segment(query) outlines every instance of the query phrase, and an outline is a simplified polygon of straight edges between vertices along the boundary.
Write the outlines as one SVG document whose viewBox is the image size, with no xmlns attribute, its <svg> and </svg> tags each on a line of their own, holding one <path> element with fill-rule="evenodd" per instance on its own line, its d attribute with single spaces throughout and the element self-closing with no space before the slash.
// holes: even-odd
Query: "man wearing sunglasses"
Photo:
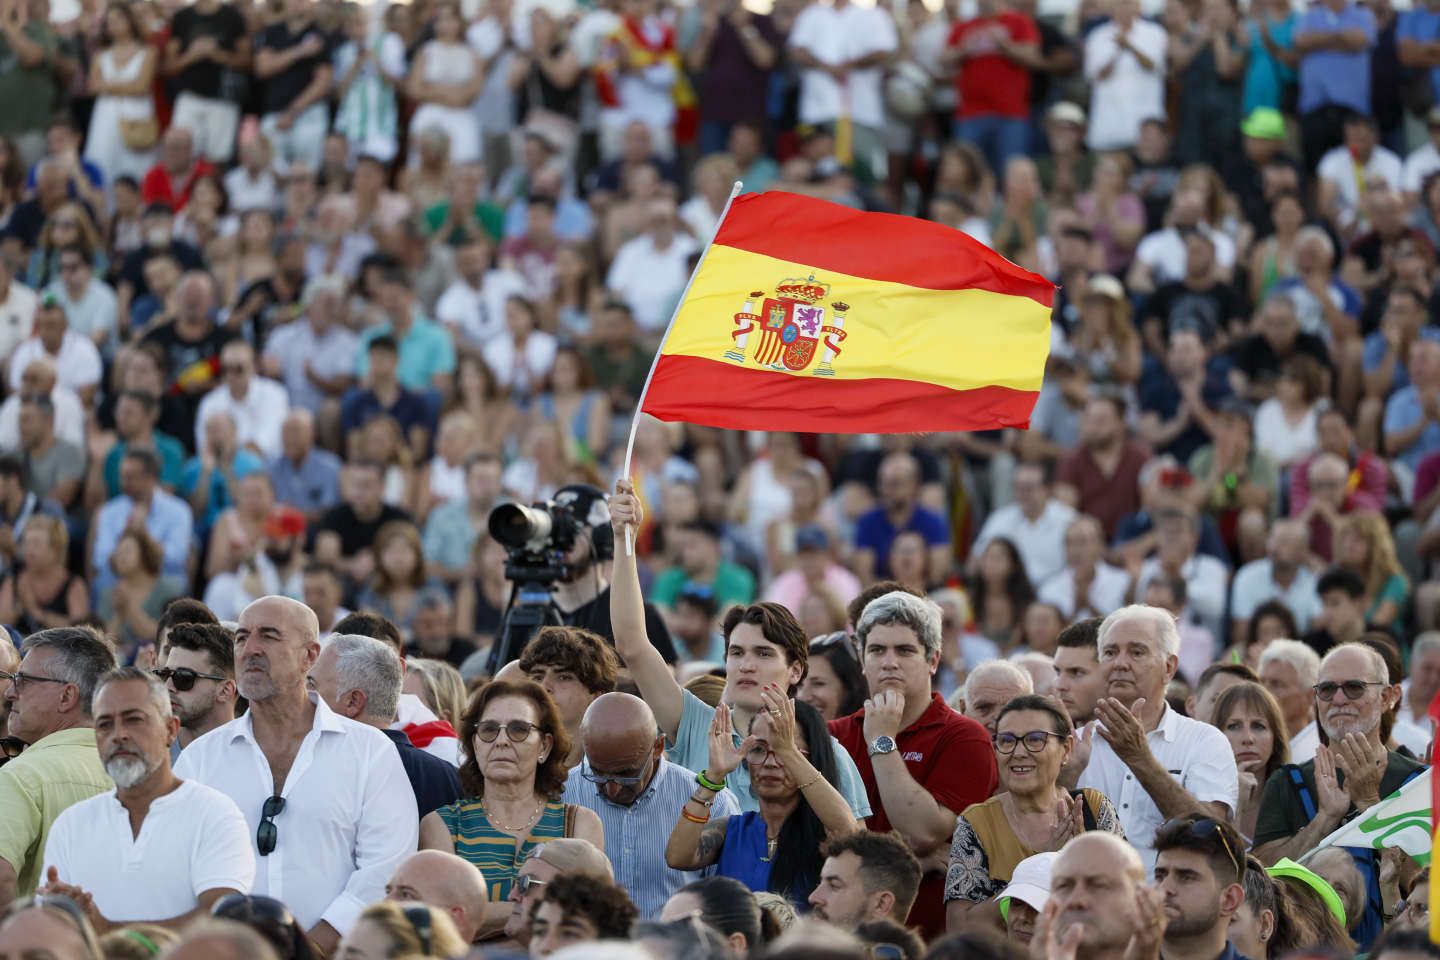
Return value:
<svg viewBox="0 0 1440 960">
<path fill-rule="evenodd" d="M 1254 853 L 1267 866 L 1285 857 L 1296 859 L 1315 847 L 1327 835 L 1401 787 L 1425 767 L 1417 761 L 1384 747 L 1393 718 L 1388 715 L 1400 699 L 1399 687 L 1390 685 L 1388 669 L 1380 654 L 1364 644 L 1346 643 L 1331 649 L 1322 660 L 1314 688 L 1320 729 L 1329 745 L 1319 745 L 1313 760 L 1276 771 L 1266 783 L 1257 820 Z M 1363 949 L 1378 932 L 1382 921 L 1377 868 L 1373 850 L 1350 850 L 1367 879 L 1369 903 L 1355 935 Z"/>
<path fill-rule="evenodd" d="M 1244 960 L 1228 939 L 1231 920 L 1245 902 L 1243 840 L 1230 824 L 1201 816 L 1187 816 L 1168 821 L 1155 836 L 1156 861 L 1153 884 L 1162 897 L 1167 921 L 1161 947 L 1162 960 Z"/>
<path fill-rule="evenodd" d="M 644 917 L 658 914 L 669 898 L 685 884 L 701 878 L 701 873 L 668 868 L 664 854 L 670 835 L 654 826 L 673 816 L 696 791 L 695 774 L 664 757 L 664 738 L 658 732 L 654 714 L 644 701 L 627 693 L 609 693 L 599 696 L 585 712 L 579 731 L 585 756 L 580 765 L 570 770 L 562 799 L 590 808 L 599 816 L 605 832 L 605 847 L 618 881 L 626 889 Z M 741 812 L 734 796 L 728 789 L 715 794 L 709 805 L 711 819 L 724 818 Z"/>
<path fill-rule="evenodd" d="M 238 690 L 249 701 L 248 713 L 191 744 L 182 755 L 175 774 L 210 785 L 231 797 L 246 817 L 258 858 L 254 893 L 284 901 L 323 953 L 329 955 L 357 920 L 364 907 L 382 898 L 385 884 L 399 863 L 418 846 L 418 815 L 415 796 L 393 744 L 379 730 L 335 714 L 316 693 L 306 691 L 307 676 L 320 652 L 316 614 L 295 599 L 270 595 L 250 603 L 240 614 L 235 643 Z"/>
<path fill-rule="evenodd" d="M 0 692 L 10 709 L 7 733 L 28 745 L 23 753 L 0 768 L 0 892 L 0 904 L 34 892 L 41 878 L 43 849 L 53 822 L 65 808 L 114 787 L 102 764 L 96 746 L 90 709 L 93 690 L 100 677 L 116 666 L 113 649 L 103 637 L 89 628 L 67 627 L 36 632 L 24 644 L 24 654 L 17 671 L 0 676 Z"/>
<path fill-rule="evenodd" d="M 172 762 L 177 761 L 181 750 L 200 737 L 234 719 L 238 693 L 234 678 L 234 639 L 229 630 L 217 624 L 196 624 L 182 623 L 174 626 L 168 634 L 163 664 L 155 673 L 168 686 L 172 710 L 180 725 L 171 753 Z"/>
<path fill-rule="evenodd" d="M 157 923 L 177 929 L 209 914 L 212 905 L 226 895 L 248 891 L 254 879 L 255 862 L 244 817 L 230 798 L 206 785 L 177 778 L 170 765 L 169 746 L 179 730 L 164 683 L 136 667 L 124 667 L 107 674 L 98 684 L 94 699 L 95 741 L 116 788 L 71 806 L 56 819 L 44 850 L 47 884 L 42 894 L 66 896 L 83 906 L 98 934 L 134 922 Z"/>
</svg>

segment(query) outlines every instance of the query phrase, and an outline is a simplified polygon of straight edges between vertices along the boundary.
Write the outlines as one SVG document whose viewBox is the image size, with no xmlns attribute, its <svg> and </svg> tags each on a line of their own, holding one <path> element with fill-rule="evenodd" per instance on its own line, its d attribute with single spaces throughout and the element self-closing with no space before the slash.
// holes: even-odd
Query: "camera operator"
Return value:
<svg viewBox="0 0 1440 960">
<path fill-rule="evenodd" d="M 613 648 L 614 640 L 610 611 L 610 566 L 615 547 L 605 495 L 599 488 L 586 484 L 575 484 L 560 488 L 554 496 L 554 506 L 568 510 L 576 520 L 575 542 L 563 558 L 568 574 L 551 586 L 552 604 L 563 625 L 580 627 L 602 636 Z M 646 629 L 649 640 L 668 664 L 675 664 L 677 656 L 671 637 L 659 612 L 652 604 L 645 603 Z"/>
</svg>

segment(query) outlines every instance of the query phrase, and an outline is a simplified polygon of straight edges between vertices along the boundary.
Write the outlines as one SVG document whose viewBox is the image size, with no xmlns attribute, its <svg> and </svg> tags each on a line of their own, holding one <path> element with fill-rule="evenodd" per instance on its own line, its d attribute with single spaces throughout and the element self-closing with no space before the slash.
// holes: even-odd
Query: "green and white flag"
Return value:
<svg viewBox="0 0 1440 960">
<path fill-rule="evenodd" d="M 1429 865 L 1432 847 L 1431 779 L 1428 770 L 1416 776 L 1391 795 L 1327 836 L 1317 845 L 1316 850 L 1332 845 L 1337 846 L 1381 849 L 1399 847 L 1421 865 Z"/>
</svg>

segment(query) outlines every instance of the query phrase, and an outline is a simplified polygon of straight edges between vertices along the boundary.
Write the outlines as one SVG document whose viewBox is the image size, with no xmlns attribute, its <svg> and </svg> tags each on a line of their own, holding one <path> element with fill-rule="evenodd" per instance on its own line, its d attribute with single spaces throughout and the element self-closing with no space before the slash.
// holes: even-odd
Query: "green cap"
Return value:
<svg viewBox="0 0 1440 960">
<path fill-rule="evenodd" d="M 1339 922 L 1342 928 L 1348 929 L 1344 906 L 1339 896 L 1331 885 L 1322 877 L 1308 868 L 1288 858 L 1283 858 L 1265 871 L 1273 878 L 1291 878 L 1307 885 L 1319 896 Z"/>
<path fill-rule="evenodd" d="M 1285 119 L 1282 113 L 1274 108 L 1256 106 L 1242 122 L 1240 131 L 1247 137 L 1263 140 L 1283 140 L 1286 135 Z"/>
</svg>

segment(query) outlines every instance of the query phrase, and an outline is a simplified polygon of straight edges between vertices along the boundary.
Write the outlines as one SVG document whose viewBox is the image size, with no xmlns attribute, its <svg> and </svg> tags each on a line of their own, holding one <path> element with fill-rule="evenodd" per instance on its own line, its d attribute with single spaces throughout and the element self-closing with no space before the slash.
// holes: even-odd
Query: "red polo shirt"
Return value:
<svg viewBox="0 0 1440 960">
<path fill-rule="evenodd" d="M 911 776 L 935 797 L 936 802 L 959 815 L 970 805 L 989 799 L 998 786 L 998 775 L 992 744 L 983 726 L 948 707 L 940 694 L 932 692 L 931 704 L 919 718 L 896 737 L 897 748 Z M 863 729 L 864 708 L 852 715 L 829 722 L 830 733 L 850 752 L 863 780 L 874 813 L 867 822 L 871 831 L 890 832 L 893 828 L 882 802 Z M 924 876 L 915 905 L 908 918 L 909 924 L 921 927 L 927 942 L 945 933 L 944 874 L 931 873 Z"/>
</svg>

